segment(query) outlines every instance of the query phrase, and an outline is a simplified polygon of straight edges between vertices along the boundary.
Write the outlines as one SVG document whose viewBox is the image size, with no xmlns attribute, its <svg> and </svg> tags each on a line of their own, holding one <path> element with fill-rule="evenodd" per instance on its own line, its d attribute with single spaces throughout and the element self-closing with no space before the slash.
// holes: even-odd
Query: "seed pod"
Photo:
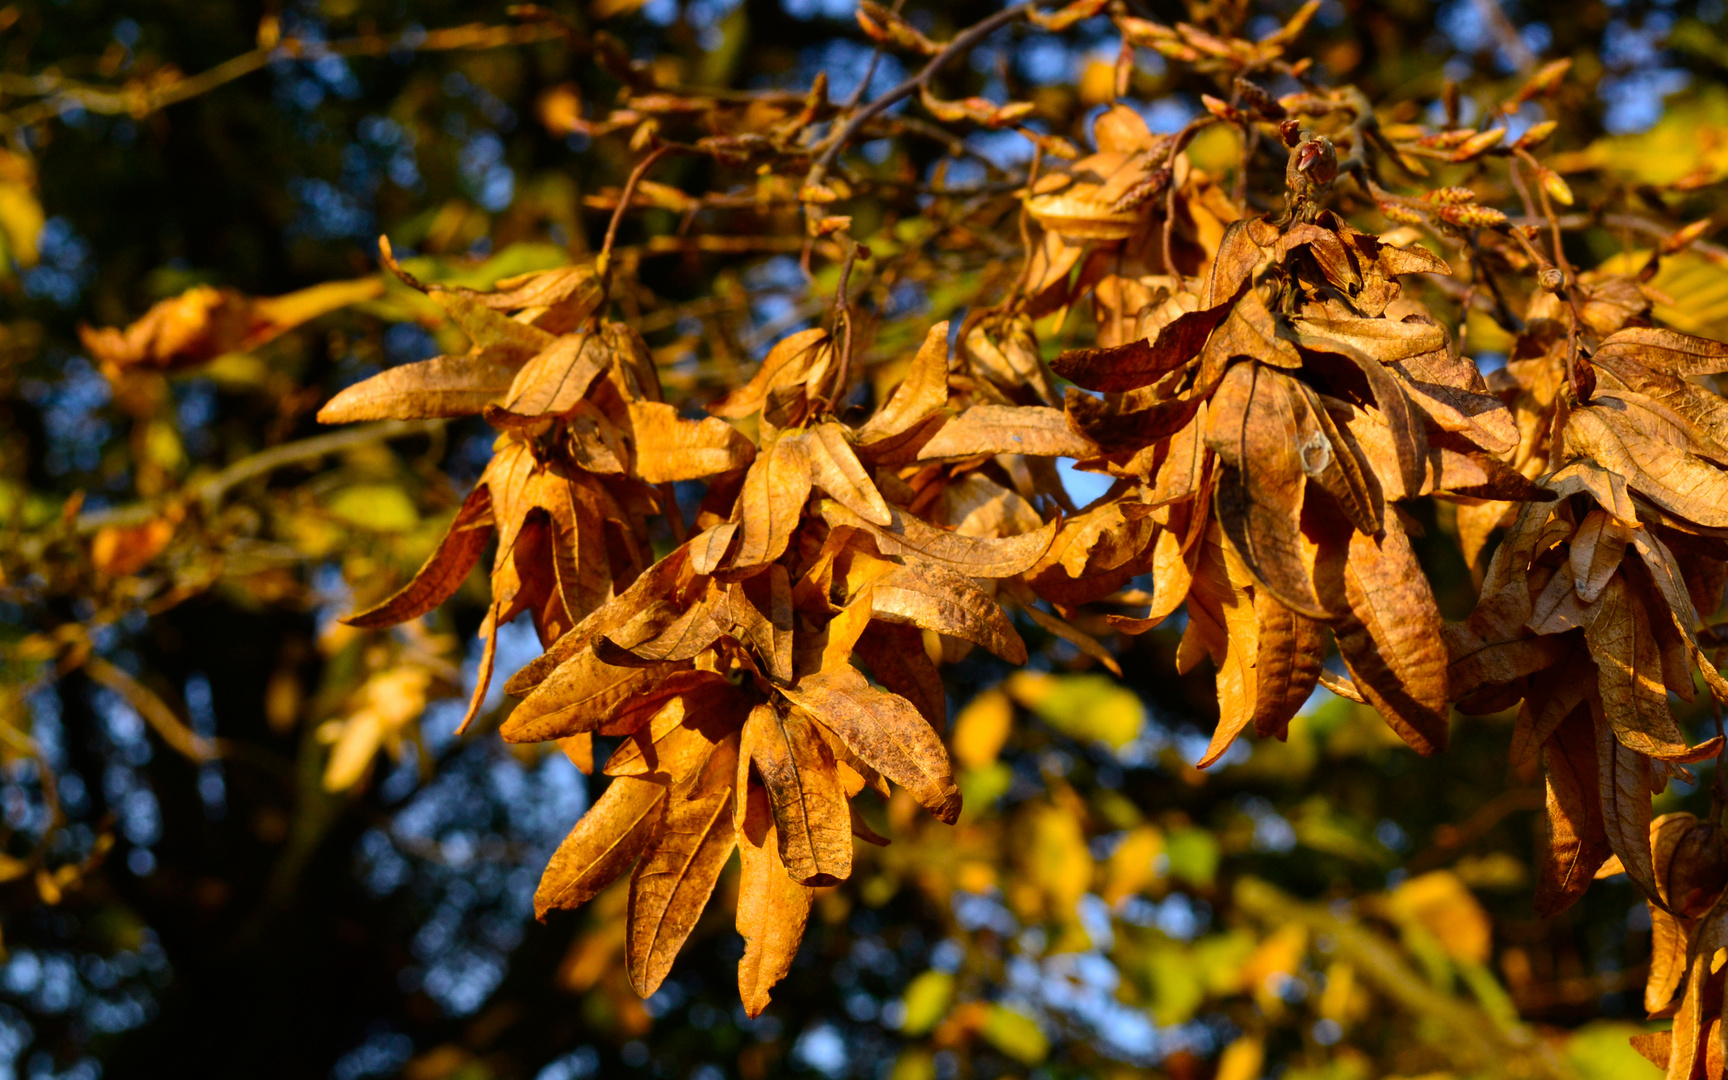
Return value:
<svg viewBox="0 0 1728 1080">
<path fill-rule="evenodd" d="M 1445 206 L 1440 211 L 1441 218 L 1449 223 L 1463 227 L 1494 227 L 1507 224 L 1509 219 L 1503 212 L 1492 208 L 1470 204 Z"/>
<path fill-rule="evenodd" d="M 1469 138 L 1454 151 L 1451 158 L 1454 162 L 1462 162 L 1471 160 L 1500 144 L 1505 135 L 1505 128 L 1495 128 L 1475 134 Z"/>
<path fill-rule="evenodd" d="M 1686 225 L 1662 241 L 1660 248 L 1663 255 L 1674 254 L 1689 247 L 1713 227 L 1713 222 L 1709 217 Z"/>
<path fill-rule="evenodd" d="M 1403 225 L 1421 225 L 1425 220 L 1424 214 L 1414 209 L 1400 204 L 1382 201 L 1378 205 L 1380 211 L 1388 220 Z"/>
<path fill-rule="evenodd" d="M 1543 143 L 1552 136 L 1557 127 L 1557 121 L 1547 120 L 1533 125 L 1522 134 L 1513 144 L 1515 148 L 1526 150 L 1533 149 Z"/>
<path fill-rule="evenodd" d="M 1476 201 L 1477 195 L 1473 190 L 1463 187 L 1446 187 L 1432 190 L 1423 195 L 1423 200 L 1442 205 L 1455 205 L 1472 203 Z"/>
<path fill-rule="evenodd" d="M 1574 199 L 1571 189 L 1564 179 L 1556 172 L 1543 166 L 1538 172 L 1538 176 L 1543 188 L 1551 198 L 1563 205 L 1569 206 L 1573 204 Z"/>
<path fill-rule="evenodd" d="M 1213 96 L 1202 94 L 1202 102 L 1209 113 L 1228 124 L 1239 125 L 1244 124 L 1247 120 L 1246 115 L 1240 110 L 1226 102 Z"/>
<path fill-rule="evenodd" d="M 1572 65 L 1572 60 L 1568 58 L 1549 62 L 1531 76 L 1508 103 L 1513 108 L 1534 97 L 1552 92 L 1559 84 Z"/>
</svg>

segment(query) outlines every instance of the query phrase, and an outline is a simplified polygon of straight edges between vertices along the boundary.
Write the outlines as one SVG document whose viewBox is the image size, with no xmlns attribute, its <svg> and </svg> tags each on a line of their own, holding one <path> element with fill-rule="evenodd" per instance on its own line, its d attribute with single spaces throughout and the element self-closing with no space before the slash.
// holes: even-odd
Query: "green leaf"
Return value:
<svg viewBox="0 0 1728 1080">
<path fill-rule="evenodd" d="M 1560 172 L 1570 172 L 1594 167 L 1625 180 L 1660 186 L 1697 174 L 1711 183 L 1728 175 L 1728 92 L 1714 85 L 1694 94 L 1670 99 L 1659 123 L 1645 133 L 1604 137 L 1576 154 L 1558 155 L 1549 163 Z"/>
<path fill-rule="evenodd" d="M 1651 1029 L 1636 1024 L 1623 1022 L 1597 1021 L 1585 1025 L 1576 1030 L 1566 1046 L 1566 1058 L 1583 1080 L 1659 1080 L 1663 1072 L 1630 1047 L 1629 1038 Z"/>
<path fill-rule="evenodd" d="M 1165 852 L 1171 876 L 1196 886 L 1207 887 L 1214 882 L 1220 858 L 1220 850 L 1217 840 L 1207 831 L 1197 828 L 1187 828 L 1172 832 L 1167 836 Z"/>
<path fill-rule="evenodd" d="M 965 770 L 958 778 L 958 783 L 963 799 L 961 820 L 971 822 L 993 813 L 998 799 L 1008 792 L 1013 780 L 1013 769 L 1005 763 L 997 761 L 983 767 Z"/>
<path fill-rule="evenodd" d="M 383 484 L 364 484 L 343 488 L 328 501 L 327 508 L 333 516 L 357 528 L 384 533 L 402 533 L 412 529 L 419 523 L 419 515 L 413 500 L 399 487 Z"/>
<path fill-rule="evenodd" d="M 1117 751 L 1136 738 L 1144 727 L 1145 709 L 1138 696 L 1109 677 L 1095 674 L 1054 676 L 1022 672 L 1009 681 L 1009 692 L 1057 731 L 1082 741 L 1101 741 Z"/>
<path fill-rule="evenodd" d="M 1148 972 L 1152 993 L 1150 1009 L 1156 1022 L 1163 1026 L 1175 1026 L 1191 1020 L 1206 998 L 1206 987 L 1201 970 L 1187 947 L 1174 943 L 1153 947 L 1147 958 Z"/>
</svg>

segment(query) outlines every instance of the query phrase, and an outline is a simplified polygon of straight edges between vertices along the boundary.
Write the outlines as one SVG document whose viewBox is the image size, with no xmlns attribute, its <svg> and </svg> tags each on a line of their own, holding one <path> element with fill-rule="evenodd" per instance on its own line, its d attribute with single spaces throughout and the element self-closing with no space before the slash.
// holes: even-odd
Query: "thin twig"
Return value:
<svg viewBox="0 0 1728 1080">
<path fill-rule="evenodd" d="M 842 236 L 842 244 L 844 252 L 835 298 L 835 319 L 836 329 L 841 331 L 839 358 L 833 390 L 828 403 L 831 409 L 836 398 L 843 401 L 849 376 L 854 335 L 851 300 L 848 292 L 850 275 L 861 247 L 849 238 Z"/>
<path fill-rule="evenodd" d="M 622 191 L 609 223 L 601 249 L 596 259 L 595 267 L 600 279 L 600 300 L 595 309 L 595 319 L 602 317 L 605 311 L 610 286 L 613 261 L 612 254 L 621 221 L 631 202 L 638 186 L 645 175 L 657 161 L 671 153 L 685 149 L 674 144 L 663 144 L 652 151 L 632 170 Z"/>
<path fill-rule="evenodd" d="M 121 669 L 99 657 L 91 656 L 81 665 L 91 678 L 124 698 L 172 749 L 196 763 L 202 764 L 215 760 L 220 754 L 220 741 L 207 738 L 192 731 L 159 696 Z"/>
<path fill-rule="evenodd" d="M 181 501 L 199 503 L 206 512 L 212 511 L 232 488 L 277 469 L 371 443 L 434 433 L 442 429 L 448 421 L 434 419 L 386 421 L 362 425 L 268 448 L 240 460 L 212 476 L 185 489 L 178 495 Z M 92 511 L 79 515 L 73 527 L 78 534 L 91 534 L 104 527 L 121 527 L 142 524 L 160 515 L 164 508 L 162 502 L 150 502 Z"/>
<path fill-rule="evenodd" d="M 203 72 L 154 89 L 135 84 L 117 89 L 67 83 L 46 75 L 27 77 L 50 95 L 0 117 L 0 129 L 12 131 L 58 116 L 73 107 L 104 115 L 124 114 L 139 118 L 210 91 L 259 70 L 276 59 L 311 60 L 329 56 L 350 57 L 381 56 L 396 52 L 427 52 L 488 49 L 541 42 L 560 36 L 556 28 L 545 25 L 491 27 L 478 24 L 430 31 L 416 43 L 405 34 L 372 34 L 325 44 L 288 39 L 268 48 L 261 47 L 234 57 Z"/>
<path fill-rule="evenodd" d="M 951 61 L 967 51 L 998 28 L 1023 18 L 1041 0 L 1028 0 L 999 12 L 975 24 L 955 37 L 918 72 L 853 114 L 843 127 L 827 140 L 806 177 L 804 187 L 819 185 L 843 149 L 870 120 L 897 102 L 920 90 Z"/>
</svg>

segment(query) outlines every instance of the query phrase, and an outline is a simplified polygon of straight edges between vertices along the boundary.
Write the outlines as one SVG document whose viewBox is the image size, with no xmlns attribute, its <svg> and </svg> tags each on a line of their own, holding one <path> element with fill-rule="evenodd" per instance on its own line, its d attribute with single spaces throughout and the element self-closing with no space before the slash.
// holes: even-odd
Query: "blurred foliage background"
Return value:
<svg viewBox="0 0 1728 1080">
<path fill-rule="evenodd" d="M 1541 779 L 1505 765 L 1509 717 L 1457 718 L 1450 752 L 1420 760 L 1365 708 L 1320 692 L 1283 743 L 1241 744 L 1206 774 L 1194 770 L 1217 714 L 1210 670 L 1173 674 L 1177 627 L 1126 640 L 1123 681 L 1023 620 L 1034 660 L 1017 671 L 978 651 L 947 672 L 967 812 L 953 829 L 887 801 L 892 846 L 862 849 L 854 880 L 821 896 L 794 973 L 755 1022 L 738 1009 L 731 973 L 742 947 L 724 910 L 701 925 L 663 989 L 640 1003 L 622 975 L 623 894 L 615 889 L 578 914 L 534 923 L 530 897 L 545 858 L 592 798 L 590 783 L 562 756 L 498 741 L 502 676 L 474 732 L 450 734 L 475 676 L 485 589 L 476 579 L 433 619 L 389 634 L 341 627 L 357 584 L 413 570 L 491 454 L 492 433 L 477 420 L 320 443 L 312 413 L 335 391 L 385 367 L 463 345 L 428 302 L 377 273 L 374 238 L 384 232 L 423 279 L 475 285 L 592 256 L 634 153 L 600 122 L 619 84 L 594 53 L 609 48 L 671 85 L 802 92 L 821 71 L 833 101 L 883 92 L 908 70 L 893 54 L 874 60 L 847 0 L 598 0 L 535 11 L 427 0 L 288 0 L 284 4 L 41 0 L 0 8 L 0 931 L 0 1065 L 30 1078 L 229 1075 L 574 1080 L 623 1072 L 695 1080 L 799 1075 L 909 1080 L 1001 1075 L 1337 1080 L 1387 1076 L 1657 1076 L 1625 1043 L 1641 1021 L 1649 916 L 1624 878 L 1601 883 L 1560 919 L 1537 920 L 1530 901 Z M 1643 202 L 1690 220 L 1721 212 L 1728 171 L 1728 24 L 1721 1 L 1326 0 L 1302 42 L 1320 74 L 1424 117 L 1449 80 L 1491 101 L 1543 59 L 1574 59 L 1558 112 L 1561 168 L 1610 176 L 1625 219 Z M 714 397 L 781 337 L 819 317 L 835 268 L 804 279 L 795 206 L 743 183 L 699 213 L 680 192 L 713 188 L 709 162 L 670 159 L 621 238 L 633 288 L 623 300 L 679 394 Z M 952 146 L 912 134 L 862 150 L 890 183 L 856 228 L 899 268 L 872 281 L 882 347 L 896 348 L 963 304 L 995 261 L 1019 258 L 1010 215 L 995 248 L 972 227 L 1024 179 L 1030 146 L 1016 135 L 983 132 Z M 77 327 L 129 325 L 154 302 L 200 285 L 270 298 L 335 281 L 300 310 L 341 309 L 178 371 L 104 372 L 84 348 Z M 1112 83 L 1118 38 L 1102 18 L 1060 36 L 1004 31 L 943 75 L 944 96 L 1010 93 L 1038 104 L 1037 125 L 1082 143 Z M 1691 332 L 1728 337 L 1728 271 L 1707 251 L 1664 263 L 1662 319 Z M 1141 49 L 1130 95 L 1156 132 L 1180 129 L 1209 88 Z M 1475 589 L 1432 505 L 1418 505 L 1435 540 L 1422 549 L 1447 616 L 1467 614 Z M 988 2 L 906 0 L 906 16 L 941 37 L 996 11 Z M 1634 225 L 1609 217 L 1569 238 L 1586 267 L 1622 253 Z M 181 519 L 142 518 L 127 508 L 171 491 L 196 494 Z M 539 650 L 522 620 L 501 636 L 504 676 Z M 1472 318 L 1467 346 L 1486 370 L 1502 361 L 1493 324 Z M 1239 153 L 1222 126 L 1191 153 L 1221 170 Z M 1195 14 L 1168 0 L 1133 1 L 1128 10 L 1169 24 Z M 1710 765 L 1696 788 L 1663 795 L 1657 811 L 1706 806 Z M 1274 28 L 1296 5 L 1256 0 L 1247 25 Z M 1099 493 L 1096 477 L 1067 473 L 1076 503 Z"/>
</svg>

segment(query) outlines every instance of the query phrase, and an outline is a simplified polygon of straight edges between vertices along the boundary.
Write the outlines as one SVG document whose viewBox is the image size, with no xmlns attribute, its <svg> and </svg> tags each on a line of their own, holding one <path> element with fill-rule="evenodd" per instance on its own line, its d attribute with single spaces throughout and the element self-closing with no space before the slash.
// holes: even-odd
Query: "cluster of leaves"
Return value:
<svg viewBox="0 0 1728 1080">
<path fill-rule="evenodd" d="M 22 640 L 11 657 L 61 678 L 78 669 L 125 700 L 174 748 L 206 765 L 227 752 L 101 651 L 102 631 L 132 609 L 158 614 L 238 580 L 262 598 L 305 591 L 253 538 L 264 530 L 224 495 L 270 470 L 478 418 L 496 434 L 487 463 L 440 537 L 426 530 L 349 570 L 361 608 L 317 642 L 351 677 L 307 710 L 290 673 L 266 691 L 272 726 L 317 714 L 325 789 L 362 789 L 380 751 L 405 759 L 426 705 L 462 684 L 453 637 L 427 624 L 492 550 L 476 676 L 458 732 L 487 715 L 502 630 L 526 612 L 541 654 L 505 680 L 504 742 L 552 744 L 605 785 L 543 870 L 535 914 L 589 905 L 595 925 L 559 977 L 584 989 L 620 970 L 629 992 L 654 996 L 710 907 L 729 908 L 744 944 L 736 981 L 746 1016 L 759 1017 L 833 890 L 859 871 L 913 883 L 939 905 L 997 890 L 1020 920 L 1075 930 L 1089 890 L 1114 907 L 1144 893 L 1214 886 L 1216 842 L 1176 818 L 1087 804 L 1059 775 L 1007 825 L 986 815 L 1014 782 L 997 758 L 1025 711 L 1121 745 L 1107 679 L 1022 672 L 971 702 L 948 733 L 948 689 L 980 648 L 1012 668 L 1057 655 L 1119 675 L 1135 640 L 1175 627 L 1174 672 L 1213 671 L 1218 722 L 1195 768 L 1219 765 L 1245 731 L 1313 754 L 1317 687 L 1357 722 L 1371 713 L 1418 755 L 1449 748 L 1452 714 L 1515 714 L 1510 763 L 1547 779 L 1536 908 L 1551 917 L 1579 900 L 1594 879 L 1624 873 L 1648 900 L 1656 942 L 1645 1008 L 1674 1027 L 1635 1041 L 1670 1077 L 1722 1076 L 1723 948 L 1728 948 L 1728 796 L 1718 772 L 1710 811 L 1654 814 L 1652 799 L 1725 751 L 1722 733 L 1695 741 L 1684 702 L 1728 703 L 1714 626 L 1728 577 L 1728 403 L 1700 378 L 1728 373 L 1728 345 L 1666 326 L 1662 275 L 1702 252 L 1708 224 L 1640 226 L 1653 246 L 1580 272 L 1560 213 L 1590 161 L 1536 158 L 1557 130 L 1569 63 L 1529 70 L 1467 125 L 1451 86 L 1422 124 L 1414 102 L 1375 103 L 1294 56 L 1318 1 L 1250 41 L 1243 11 L 1208 5 L 1166 25 L 1096 1 L 1010 7 L 948 37 L 870 2 L 856 16 L 876 52 L 928 59 L 918 74 L 871 101 L 833 102 L 820 74 L 806 91 L 704 92 L 537 8 L 528 27 L 590 52 L 618 93 L 597 111 L 570 85 L 541 98 L 548 129 L 617 146 L 627 179 L 587 201 L 612 215 L 602 244 L 567 263 L 458 283 L 379 246 L 387 273 L 263 300 L 203 285 L 166 299 L 128 327 L 81 331 L 132 430 L 137 507 L 17 509 L 18 541 L 0 560 L 8 595 L 44 611 L 73 596 L 94 609 Z M 1350 917 L 1244 877 L 1228 899 L 1263 937 L 1121 942 L 1125 962 L 1157 975 L 1124 992 L 1176 1024 L 1210 998 L 1254 1005 L 1218 1069 L 1233 1080 L 1257 1074 L 1281 996 L 1326 953 L 1321 1019 L 1341 1027 L 1367 1015 L 1363 985 L 1415 1012 L 1434 1004 L 1374 921 L 1442 982 L 1462 979 L 1478 1002 L 1442 1005 L 1435 1053 L 1458 1065 L 1566 1076 L 1530 1038 L 1490 973 L 1487 920 L 1458 872 L 1433 871 L 1363 900 Z M 348 428 L 177 486 L 168 376 L 225 368 L 308 322 L 344 308 L 443 328 L 445 355 L 391 367 L 330 395 L 316 419 Z M 644 259 L 748 251 L 798 253 L 815 298 L 747 374 L 729 334 L 666 344 Z M 1042 33 L 1097 28 L 1121 47 L 1089 124 L 1028 126 L 1038 102 L 941 95 L 944 66 L 998 29 L 1020 21 Z M 1010 130 L 1030 148 L 1028 166 L 975 197 L 925 190 L 845 156 L 855 141 L 959 136 L 976 128 Z M 906 990 L 902 1031 L 1031 1065 L 1049 1050 L 1036 1022 L 982 995 L 957 1003 L 955 973 L 932 970 Z M 1215 93 L 1180 131 L 1156 135 L 1135 107 L 1143 49 Z M 314 558 L 343 554 L 329 521 L 379 527 L 401 504 L 382 481 L 280 528 Z M 1421 523 L 1437 506 L 1480 595 L 1467 619 L 1445 621 Z M 740 237 L 694 231 L 620 244 L 624 223 L 647 206 L 684 217 L 756 214 Z M 5 869 L 49 903 L 98 864 L 105 845 L 52 868 L 46 843 Z M 1370 842 L 1304 818 L 1304 842 L 1372 861 Z M 886 298 L 916 283 L 948 321 L 888 316 Z M 1465 347 L 1472 334 L 1504 346 L 1506 365 L 1485 376 Z M 669 160 L 707 170 L 674 186 L 647 178 Z M 1076 506 L 1062 460 L 1103 492 Z M 1095 870 L 1089 842 L 1109 831 L 1115 847 Z M 1645 201 L 1696 190 L 1684 176 Z M 915 95 L 925 120 L 889 111 Z"/>
</svg>

